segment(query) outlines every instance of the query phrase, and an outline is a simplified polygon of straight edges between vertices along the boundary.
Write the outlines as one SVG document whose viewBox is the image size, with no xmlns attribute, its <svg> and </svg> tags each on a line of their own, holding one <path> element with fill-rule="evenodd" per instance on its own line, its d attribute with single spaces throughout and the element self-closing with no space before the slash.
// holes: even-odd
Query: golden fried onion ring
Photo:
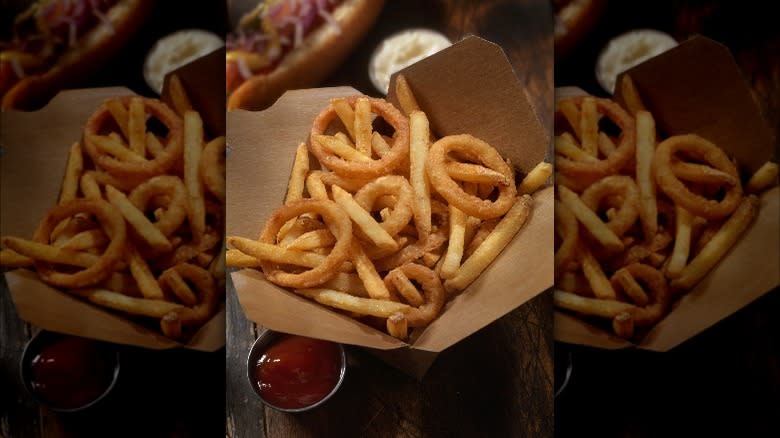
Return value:
<svg viewBox="0 0 780 438">
<path fill-rule="evenodd" d="M 426 170 L 432 186 L 436 191 L 450 203 L 468 215 L 482 219 L 489 219 L 498 217 L 504 214 L 511 208 L 515 201 L 516 189 L 513 170 L 502 158 L 498 151 L 487 143 L 477 138 L 467 134 L 445 136 L 437 141 L 431 146 L 426 163 Z M 467 193 L 447 172 L 448 157 L 449 152 L 455 152 L 480 161 L 482 165 L 505 176 L 509 180 L 509 185 L 497 184 L 499 194 L 497 200 L 484 199 L 472 194 Z"/>
<path fill-rule="evenodd" d="M 742 195 L 742 188 L 740 183 L 736 166 L 720 148 L 706 139 L 694 134 L 688 134 L 669 137 L 657 146 L 654 158 L 654 167 L 655 179 L 659 188 L 677 204 L 686 209 L 692 214 L 709 219 L 717 219 L 722 218 L 732 213 L 740 203 Z M 683 152 L 694 159 L 703 161 L 718 170 L 727 173 L 735 178 L 735 183 L 729 186 L 722 200 L 710 199 L 695 193 L 688 189 L 675 174 L 672 167 L 672 160 L 678 152 Z"/>
<path fill-rule="evenodd" d="M 310 146 L 313 153 L 326 168 L 339 175 L 346 177 L 363 179 L 376 177 L 389 174 L 403 162 L 404 158 L 408 154 L 409 142 L 409 123 L 406 117 L 390 103 L 381 99 L 369 98 L 372 112 L 380 116 L 396 130 L 393 139 L 390 151 L 377 160 L 372 159 L 364 162 L 347 161 L 326 149 L 319 143 L 312 139 L 317 135 L 324 134 L 330 124 L 337 116 L 334 106 L 330 104 L 318 115 L 312 126 Z M 345 99 L 353 107 L 360 96 L 353 96 Z"/>
<path fill-rule="evenodd" d="M 413 263 L 409 263 L 394 269 L 402 271 L 408 279 L 417 281 L 421 286 L 425 301 L 422 305 L 401 310 L 397 313 L 403 314 L 409 327 L 420 327 L 425 326 L 431 322 L 440 312 L 447 294 L 436 272 L 422 265 Z M 394 282 L 390 281 L 386 277 L 385 284 L 392 293 L 396 293 L 396 288 Z"/>
<path fill-rule="evenodd" d="M 607 225 L 616 235 L 621 236 L 627 232 L 633 225 L 639 216 L 639 190 L 632 177 L 621 175 L 613 175 L 604 178 L 588 187 L 581 195 L 582 201 L 592 210 L 598 213 L 600 207 L 608 197 L 618 195 L 621 199 L 620 204 L 614 217 L 608 220 Z"/>
<path fill-rule="evenodd" d="M 173 232 L 177 230 L 187 216 L 187 203 L 188 201 L 186 189 L 181 179 L 175 176 L 167 175 L 158 175 L 138 185 L 130 194 L 128 198 L 139 210 L 146 212 L 152 198 L 163 195 L 167 196 L 167 206 L 161 217 L 155 222 L 155 226 L 166 236 L 170 236 Z"/>
<path fill-rule="evenodd" d="M 57 225 L 65 219 L 80 213 L 87 213 L 95 216 L 105 232 L 111 240 L 95 264 L 83 270 L 73 273 L 58 272 L 48 263 L 35 260 L 34 265 L 40 277 L 45 283 L 58 287 L 72 289 L 94 286 L 109 278 L 122 258 L 127 236 L 125 220 L 119 212 L 107 201 L 99 200 L 76 199 L 51 208 L 40 222 L 35 232 L 32 240 L 39 243 L 49 244 L 52 231 Z"/>
<path fill-rule="evenodd" d="M 409 222 L 413 215 L 413 211 L 412 207 L 413 199 L 412 187 L 406 178 L 396 175 L 386 175 L 372 181 L 361 188 L 354 196 L 355 201 L 362 207 L 369 212 L 373 211 L 378 199 L 384 195 L 392 195 L 396 198 L 396 202 L 392 207 L 392 211 L 388 217 L 379 224 L 392 236 L 397 235 Z"/>
<path fill-rule="evenodd" d="M 163 123 L 168 130 L 164 150 L 157 156 L 152 159 L 145 159 L 137 161 L 124 161 L 102 152 L 90 138 L 94 135 L 100 135 L 103 128 L 113 117 L 105 101 L 91 116 L 87 122 L 83 135 L 83 147 L 95 165 L 115 176 L 125 178 L 141 179 L 163 174 L 173 167 L 181 156 L 183 148 L 183 121 L 176 113 L 161 101 L 149 98 L 140 98 L 143 102 L 145 112 L 155 117 Z M 118 98 L 126 108 L 131 97 Z"/>
</svg>

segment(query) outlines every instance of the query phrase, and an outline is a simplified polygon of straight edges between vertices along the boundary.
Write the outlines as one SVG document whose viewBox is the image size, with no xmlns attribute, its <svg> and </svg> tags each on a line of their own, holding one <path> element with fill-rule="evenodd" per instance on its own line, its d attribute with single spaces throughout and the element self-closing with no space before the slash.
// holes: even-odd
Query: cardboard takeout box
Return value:
<svg viewBox="0 0 780 438">
<path fill-rule="evenodd" d="M 12 235 L 28 238 L 32 237 L 38 223 L 57 202 L 71 144 L 81 139 L 83 128 L 88 118 L 105 99 L 134 94 L 131 90 L 121 87 L 69 90 L 59 93 L 41 110 L 33 112 L 10 111 L 0 114 L 0 208 L 0 235 Z M 116 343 L 155 349 L 164 349 L 180 347 L 204 351 L 215 351 L 225 346 L 225 305 L 184 345 L 115 312 L 87 302 L 44 284 L 33 271 L 18 269 L 4 273 L 20 318 L 43 329 Z M 223 84 L 215 84 L 217 77 L 201 73 L 222 69 L 224 51 L 218 50 L 176 70 L 196 108 L 200 108 L 206 130 L 213 135 L 224 135 L 224 93 L 214 94 L 207 90 L 222 89 Z M 163 97 L 168 95 L 167 77 Z"/>
<path fill-rule="evenodd" d="M 775 140 L 734 60 L 725 46 L 704 37 L 694 37 L 678 46 L 627 71 L 654 117 L 662 136 L 695 133 L 712 141 L 734 156 L 747 172 L 752 172 L 768 160 L 776 160 Z M 633 347 L 656 351 L 667 351 L 689 339 L 780 285 L 780 202 L 780 189 L 776 187 L 762 194 L 758 217 L 720 263 L 694 288 L 674 303 L 671 311 L 636 345 L 557 309 L 554 317 L 555 339 L 564 342 L 608 349 Z M 563 88 L 556 91 L 556 98 L 584 92 L 580 89 Z M 623 102 L 619 93 L 615 100 Z"/>
<path fill-rule="evenodd" d="M 420 378 L 438 353 L 509 312 L 551 286 L 553 282 L 553 189 L 548 187 L 536 194 L 528 221 L 494 263 L 468 288 L 448 303 L 441 313 L 411 345 L 268 282 L 259 270 L 247 269 L 233 272 L 231 276 L 244 311 L 249 319 L 274 330 L 367 347 L 392 364 Z M 501 48 L 482 39 L 470 37 L 437 54 L 403 70 L 422 108 L 428 114 L 433 132 L 440 136 L 468 133 L 488 141 L 524 173 L 545 158 L 550 136 L 541 126 Z M 232 111 L 228 115 L 227 193 L 227 234 L 256 238 L 270 213 L 282 204 L 297 145 L 307 141 L 313 120 L 333 97 L 360 94 L 349 86 L 291 91 L 282 96 L 275 105 L 263 112 Z"/>
</svg>

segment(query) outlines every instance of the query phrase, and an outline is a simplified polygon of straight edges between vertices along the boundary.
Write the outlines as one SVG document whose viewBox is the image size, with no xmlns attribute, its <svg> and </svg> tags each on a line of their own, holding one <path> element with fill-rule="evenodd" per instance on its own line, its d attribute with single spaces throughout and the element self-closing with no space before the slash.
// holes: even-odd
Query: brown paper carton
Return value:
<svg viewBox="0 0 780 438">
<path fill-rule="evenodd" d="M 84 124 L 97 107 L 107 98 L 134 94 L 130 89 L 119 87 L 70 90 L 59 93 L 41 110 L 33 112 L 12 111 L 0 113 L 0 147 L 0 235 L 32 236 L 40 220 L 51 206 L 56 205 L 71 143 L 80 139 Z M 154 349 L 163 349 L 181 347 L 204 351 L 215 351 L 225 346 L 225 306 L 184 345 L 106 309 L 86 302 L 44 284 L 29 270 L 20 269 L 4 273 L 20 318 L 43 329 L 100 340 Z M 214 83 L 219 76 L 202 74 L 203 71 L 221 71 L 224 55 L 224 51 L 218 50 L 176 70 L 196 108 L 215 108 L 220 111 L 207 110 L 203 112 L 204 123 L 209 132 L 218 135 L 224 134 L 224 94 L 211 95 L 203 91 L 224 87 L 221 83 Z M 166 86 L 162 96 L 168 96 L 166 77 Z"/>
<path fill-rule="evenodd" d="M 469 288 L 449 302 L 437 319 L 410 345 L 266 281 L 260 271 L 247 269 L 233 272 L 231 276 L 243 309 L 249 319 L 274 330 L 367 347 L 392 364 L 413 375 L 421 378 L 438 353 L 490 323 L 550 287 L 553 281 L 553 252 L 552 187 L 536 193 L 532 213 L 524 227 L 493 264 Z M 428 113 L 433 130 L 439 135 L 469 133 L 487 140 L 525 173 L 545 157 L 550 138 L 542 128 L 500 47 L 472 36 L 403 71 L 424 110 Z M 228 131 L 227 186 L 228 193 L 227 234 L 256 238 L 270 213 L 282 204 L 297 144 L 307 141 L 312 121 L 332 97 L 360 94 L 349 86 L 291 91 L 282 96 L 275 105 L 263 112 L 232 111 L 228 115 Z"/>
<path fill-rule="evenodd" d="M 727 48 L 716 42 L 703 37 L 695 37 L 673 49 L 641 64 L 628 71 L 649 110 L 653 113 L 658 127 L 665 136 L 686 133 L 695 133 L 714 142 L 735 156 L 746 171 L 753 171 L 767 160 L 775 159 L 772 134 Z M 759 213 L 754 222 L 725 257 L 697 286 L 676 302 L 667 317 L 654 327 L 638 346 L 562 312 L 555 311 L 555 340 L 607 349 L 633 347 L 656 351 L 667 351 L 687 340 L 780 285 L 780 226 L 780 190 L 776 187 L 762 195 Z M 564 88 L 556 91 L 556 97 L 579 93 L 583 90 Z M 615 98 L 621 101 L 619 93 Z"/>
</svg>

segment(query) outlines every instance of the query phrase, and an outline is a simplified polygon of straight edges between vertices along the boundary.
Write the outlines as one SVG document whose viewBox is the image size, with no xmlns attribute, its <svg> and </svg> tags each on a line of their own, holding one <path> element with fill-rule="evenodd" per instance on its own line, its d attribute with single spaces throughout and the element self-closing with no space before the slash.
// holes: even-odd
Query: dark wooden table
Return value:
<svg viewBox="0 0 780 438">
<path fill-rule="evenodd" d="M 117 385 L 110 395 L 98 405 L 81 413 L 59 414 L 41 407 L 22 389 L 19 365 L 22 351 L 27 342 L 39 329 L 20 320 L 12 303 L 6 282 L 3 277 L 0 281 L 0 438 L 75 437 L 220 437 L 225 430 L 224 366 L 225 348 L 211 354 L 185 350 L 156 351 L 120 346 L 121 370 Z M 143 80 L 142 67 L 145 55 L 157 39 L 178 29 L 201 28 L 223 35 L 226 27 L 226 9 L 223 2 L 199 2 L 197 9 L 186 0 L 159 1 L 142 29 L 104 68 L 74 87 L 126 86 L 141 95 L 156 96 Z M 14 208 L 2 204 L 1 208 Z"/>
<path fill-rule="evenodd" d="M 556 384 L 560 384 L 571 359 L 572 372 L 569 384 L 555 400 L 555 435 L 561 437 L 577 436 L 622 437 L 685 436 L 744 436 L 757 437 L 780 436 L 780 290 L 776 289 L 669 352 L 659 353 L 632 350 L 608 351 L 559 343 L 555 344 L 555 366 Z M 719 1 L 668 0 L 662 1 L 610 2 L 597 26 L 567 58 L 555 60 L 555 86 L 576 85 L 595 94 L 604 95 L 593 74 L 596 56 L 610 38 L 632 28 L 649 27 L 663 30 L 681 40 L 697 32 L 726 44 L 731 50 L 776 136 L 775 150 L 780 133 L 780 33 L 765 3 L 753 1 Z M 750 269 L 750 262 L 745 260 L 745 269 Z"/>
<path fill-rule="evenodd" d="M 539 296 L 442 353 L 420 383 L 358 348 L 349 348 L 350 369 L 344 385 L 336 395 L 321 407 L 304 414 L 291 415 L 263 407 L 246 380 L 246 359 L 248 351 L 259 329 L 243 317 L 233 288 L 228 286 L 227 403 L 227 436 L 233 438 L 246 437 L 369 436 L 373 437 L 474 436 L 551 436 L 553 425 L 553 353 L 551 303 L 549 295 Z M 373 50 L 384 37 L 406 28 L 420 26 L 439 29 L 454 41 L 471 33 L 503 45 L 544 126 L 552 132 L 552 30 L 551 5 L 546 0 L 504 1 L 484 1 L 442 0 L 423 2 L 408 0 L 389 0 L 376 25 L 349 59 L 324 85 L 350 85 L 367 94 L 378 95 L 367 74 L 368 61 Z"/>
</svg>

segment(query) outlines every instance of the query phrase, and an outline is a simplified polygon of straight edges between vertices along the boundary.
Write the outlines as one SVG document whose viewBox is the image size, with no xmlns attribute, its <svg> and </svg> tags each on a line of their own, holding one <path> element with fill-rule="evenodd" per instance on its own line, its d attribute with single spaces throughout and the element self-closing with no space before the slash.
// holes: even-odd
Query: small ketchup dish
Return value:
<svg viewBox="0 0 780 438">
<path fill-rule="evenodd" d="M 247 362 L 247 374 L 249 382 L 263 403 L 275 409 L 286 412 L 303 412 L 321 405 L 336 393 L 344 379 L 346 368 L 346 355 L 343 345 L 328 341 L 265 330 L 259 336 L 250 350 Z"/>
<path fill-rule="evenodd" d="M 110 344 L 80 337 L 45 331 L 41 331 L 29 341 L 23 353 L 20 365 L 22 381 L 26 390 L 36 401 L 54 411 L 63 412 L 75 412 L 84 410 L 98 403 L 108 395 L 115 386 L 120 370 L 119 351 Z"/>
</svg>

